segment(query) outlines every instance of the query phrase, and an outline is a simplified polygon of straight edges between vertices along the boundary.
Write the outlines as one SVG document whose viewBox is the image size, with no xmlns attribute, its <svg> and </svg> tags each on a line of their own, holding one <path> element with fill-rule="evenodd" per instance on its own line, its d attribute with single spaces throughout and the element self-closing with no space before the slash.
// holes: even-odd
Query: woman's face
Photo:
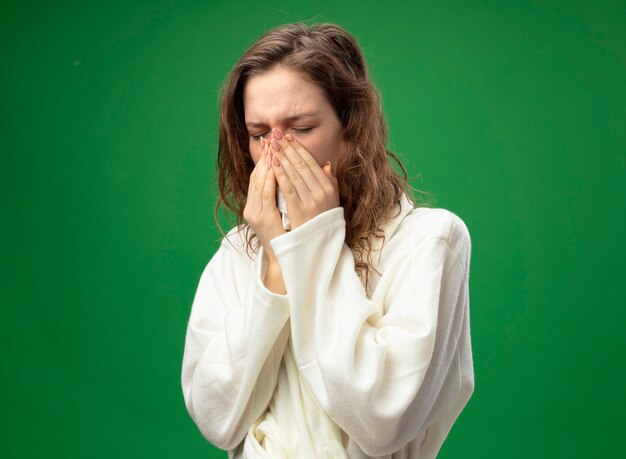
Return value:
<svg viewBox="0 0 626 459">
<path fill-rule="evenodd" d="M 270 138 L 272 128 L 279 128 L 282 133 L 292 133 L 321 166 L 327 161 L 331 161 L 334 172 L 341 146 L 341 123 L 320 87 L 304 78 L 298 73 L 278 66 L 271 70 L 253 77 L 246 83 L 243 93 L 245 120 L 249 136 L 249 148 L 253 161 L 257 163 L 261 154 L 261 136 L 266 139 Z"/>
</svg>

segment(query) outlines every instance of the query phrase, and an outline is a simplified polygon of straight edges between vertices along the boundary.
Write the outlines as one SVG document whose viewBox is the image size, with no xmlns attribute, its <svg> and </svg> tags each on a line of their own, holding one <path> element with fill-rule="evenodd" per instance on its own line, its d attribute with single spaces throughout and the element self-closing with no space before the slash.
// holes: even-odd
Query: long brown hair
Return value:
<svg viewBox="0 0 626 459">
<path fill-rule="evenodd" d="M 372 265 L 369 255 L 369 235 L 381 236 L 379 228 L 392 213 L 404 192 L 416 203 L 404 166 L 396 155 L 386 148 L 388 133 L 379 95 L 369 78 L 364 57 L 354 38 L 341 27 L 330 23 L 307 25 L 300 22 L 279 27 L 265 33 L 247 50 L 235 65 L 225 81 L 220 98 L 219 141 L 217 162 L 219 197 L 215 207 L 215 219 L 223 235 L 217 216 L 220 206 L 235 213 L 237 225 L 242 225 L 250 174 L 255 167 L 249 151 L 249 138 L 245 123 L 243 99 L 244 86 L 250 78 L 280 66 L 298 72 L 310 81 L 321 87 L 341 122 L 343 139 L 348 151 L 337 159 L 336 172 L 339 184 L 340 204 L 344 209 L 346 224 L 345 242 L 355 253 L 355 269 L 361 278 L 365 273 L 366 285 Z M 246 248 L 253 249 L 255 236 L 247 225 L 248 233 Z M 396 162 L 403 174 L 396 173 L 388 157 Z"/>
</svg>

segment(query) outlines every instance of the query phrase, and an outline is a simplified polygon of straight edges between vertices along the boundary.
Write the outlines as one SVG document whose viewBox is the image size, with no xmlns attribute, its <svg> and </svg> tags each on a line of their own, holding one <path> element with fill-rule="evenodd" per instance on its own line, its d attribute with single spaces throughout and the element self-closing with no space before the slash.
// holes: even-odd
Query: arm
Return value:
<svg viewBox="0 0 626 459">
<path fill-rule="evenodd" d="M 250 426 L 266 410 L 277 382 L 277 375 L 285 346 L 289 336 L 287 297 L 268 291 L 262 281 L 266 268 L 261 247 L 253 268 L 246 254 L 235 251 L 227 241 L 223 241 L 218 251 L 208 264 L 202 274 L 192 307 L 187 330 L 182 368 L 182 389 L 188 411 L 205 438 L 218 447 L 228 450 L 235 448 L 241 442 Z"/>
<path fill-rule="evenodd" d="M 467 307 L 466 297 L 470 242 L 466 227 L 457 225 L 454 248 L 445 237 L 430 237 L 402 248 L 403 254 L 394 265 L 388 266 L 371 299 L 367 298 L 360 280 L 355 272 L 352 251 L 344 244 L 345 226 L 342 208 L 335 208 L 317 216 L 292 232 L 270 241 L 280 263 L 289 298 L 291 331 L 295 358 L 302 375 L 323 409 L 367 453 L 375 456 L 389 454 L 401 448 L 432 422 L 428 415 L 436 407 L 440 392 L 454 358 Z"/>
</svg>

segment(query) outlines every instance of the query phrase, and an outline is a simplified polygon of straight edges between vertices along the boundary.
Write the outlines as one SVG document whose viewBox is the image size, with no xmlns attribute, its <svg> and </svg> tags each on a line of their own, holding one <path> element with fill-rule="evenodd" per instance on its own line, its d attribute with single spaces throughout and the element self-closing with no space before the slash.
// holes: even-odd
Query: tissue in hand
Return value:
<svg viewBox="0 0 626 459">
<path fill-rule="evenodd" d="M 281 214 L 283 227 L 286 231 L 291 229 L 290 223 L 287 216 L 287 204 L 283 194 L 279 187 L 277 189 L 276 196 L 278 209 Z"/>
</svg>

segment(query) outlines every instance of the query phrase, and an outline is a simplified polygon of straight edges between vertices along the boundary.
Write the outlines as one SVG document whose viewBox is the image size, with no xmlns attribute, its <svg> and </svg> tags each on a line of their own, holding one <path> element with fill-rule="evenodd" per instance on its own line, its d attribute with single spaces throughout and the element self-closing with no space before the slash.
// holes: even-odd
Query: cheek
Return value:
<svg viewBox="0 0 626 459">
<path fill-rule="evenodd" d="M 339 154 L 336 143 L 334 139 L 328 138 L 320 138 L 313 141 L 309 142 L 311 147 L 310 149 L 306 146 L 307 144 L 303 142 L 303 144 L 315 159 L 320 166 L 329 161 L 334 162 L 334 158 Z"/>
</svg>

